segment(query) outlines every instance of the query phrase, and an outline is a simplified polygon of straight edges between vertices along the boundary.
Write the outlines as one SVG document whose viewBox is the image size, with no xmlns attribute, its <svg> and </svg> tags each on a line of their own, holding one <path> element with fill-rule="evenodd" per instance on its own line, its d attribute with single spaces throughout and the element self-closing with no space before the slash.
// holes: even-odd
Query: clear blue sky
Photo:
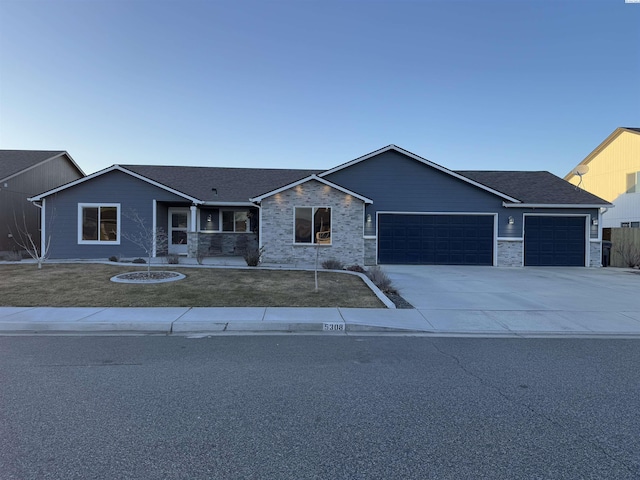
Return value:
<svg viewBox="0 0 640 480">
<path fill-rule="evenodd" d="M 327 169 L 393 143 L 450 169 L 548 170 L 562 177 L 618 126 L 640 127 L 640 5 L 619 0 L 329 1 L 258 1 L 0 0 L 0 149 L 66 149 L 88 174 L 116 163 Z"/>
</svg>

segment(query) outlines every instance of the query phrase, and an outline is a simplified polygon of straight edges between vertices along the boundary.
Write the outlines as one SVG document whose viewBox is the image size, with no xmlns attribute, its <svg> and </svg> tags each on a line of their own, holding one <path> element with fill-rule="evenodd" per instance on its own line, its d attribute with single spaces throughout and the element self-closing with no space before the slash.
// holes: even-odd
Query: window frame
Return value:
<svg viewBox="0 0 640 480">
<path fill-rule="evenodd" d="M 326 205 L 320 205 L 318 206 L 294 206 L 293 211 L 293 245 L 300 246 L 332 246 L 333 242 L 333 207 Z M 311 211 L 312 227 L 311 242 L 296 242 L 296 223 L 297 217 L 296 213 L 298 209 L 310 209 Z M 329 222 L 331 235 L 329 237 L 329 243 L 318 243 L 316 240 L 316 234 L 314 220 L 315 215 L 319 209 L 329 209 Z"/>
<path fill-rule="evenodd" d="M 240 234 L 251 233 L 250 209 L 226 208 L 219 208 L 219 232 L 224 233 L 238 233 Z M 236 231 L 236 222 L 235 217 L 237 213 L 244 213 L 246 216 L 246 230 L 242 231 Z M 233 230 L 224 230 L 224 212 L 232 212 L 234 217 L 233 226 Z"/>
<path fill-rule="evenodd" d="M 78 203 L 77 234 L 77 240 L 79 245 L 120 245 L 121 241 L 121 230 L 122 226 L 121 221 L 121 204 L 117 203 Z M 98 214 L 97 225 L 100 226 L 100 216 L 101 208 L 113 208 L 116 207 L 116 240 L 100 240 L 99 227 L 97 233 L 97 240 L 83 240 L 83 221 L 84 217 L 83 212 L 85 208 L 98 208 Z"/>
<path fill-rule="evenodd" d="M 640 193 L 640 172 L 631 172 L 626 175 L 626 193 Z"/>
</svg>

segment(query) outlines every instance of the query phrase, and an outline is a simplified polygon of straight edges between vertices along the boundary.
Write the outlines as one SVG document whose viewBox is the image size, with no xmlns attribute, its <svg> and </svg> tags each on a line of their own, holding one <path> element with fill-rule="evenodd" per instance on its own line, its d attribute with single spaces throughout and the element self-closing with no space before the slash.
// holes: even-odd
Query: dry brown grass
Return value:
<svg viewBox="0 0 640 480">
<path fill-rule="evenodd" d="M 383 304 L 358 276 L 329 272 L 319 272 L 319 292 L 314 292 L 314 272 L 248 269 L 172 268 L 165 266 L 157 269 L 176 271 L 186 275 L 185 279 L 175 282 L 147 285 L 114 283 L 109 280 L 113 276 L 124 272 L 145 270 L 145 267 L 93 264 L 56 264 L 48 263 L 39 271 L 34 264 L 10 264 L 0 265 L 0 306 L 41 306 L 64 307 L 76 306 L 111 307 L 163 307 L 178 306 L 201 307 L 238 307 L 261 306 L 385 308 Z"/>
</svg>

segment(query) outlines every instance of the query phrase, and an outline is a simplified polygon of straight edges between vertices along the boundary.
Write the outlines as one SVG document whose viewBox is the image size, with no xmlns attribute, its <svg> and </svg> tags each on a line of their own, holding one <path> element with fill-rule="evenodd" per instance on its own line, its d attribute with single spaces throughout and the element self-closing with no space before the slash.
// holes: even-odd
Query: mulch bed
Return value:
<svg viewBox="0 0 640 480">
<path fill-rule="evenodd" d="M 415 307 L 412 305 L 401 296 L 399 294 L 395 293 L 385 293 L 386 296 L 393 302 L 397 309 L 412 309 Z"/>
<path fill-rule="evenodd" d="M 177 273 L 165 271 L 151 271 L 150 273 L 144 272 L 134 272 L 123 274 L 118 275 L 117 277 L 124 280 L 143 281 L 163 280 L 176 277 L 180 275 Z"/>
</svg>

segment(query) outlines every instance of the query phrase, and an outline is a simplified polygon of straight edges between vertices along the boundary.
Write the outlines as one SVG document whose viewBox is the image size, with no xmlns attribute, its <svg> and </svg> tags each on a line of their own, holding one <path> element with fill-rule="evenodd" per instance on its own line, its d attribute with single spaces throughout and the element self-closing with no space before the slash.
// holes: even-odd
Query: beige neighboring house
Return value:
<svg viewBox="0 0 640 480">
<path fill-rule="evenodd" d="M 608 209 L 602 216 L 602 228 L 616 228 L 623 227 L 640 228 L 640 128 L 629 128 L 619 127 L 611 134 L 584 159 L 566 175 L 564 179 L 603 199 L 612 203 L 615 208 Z"/>
</svg>

